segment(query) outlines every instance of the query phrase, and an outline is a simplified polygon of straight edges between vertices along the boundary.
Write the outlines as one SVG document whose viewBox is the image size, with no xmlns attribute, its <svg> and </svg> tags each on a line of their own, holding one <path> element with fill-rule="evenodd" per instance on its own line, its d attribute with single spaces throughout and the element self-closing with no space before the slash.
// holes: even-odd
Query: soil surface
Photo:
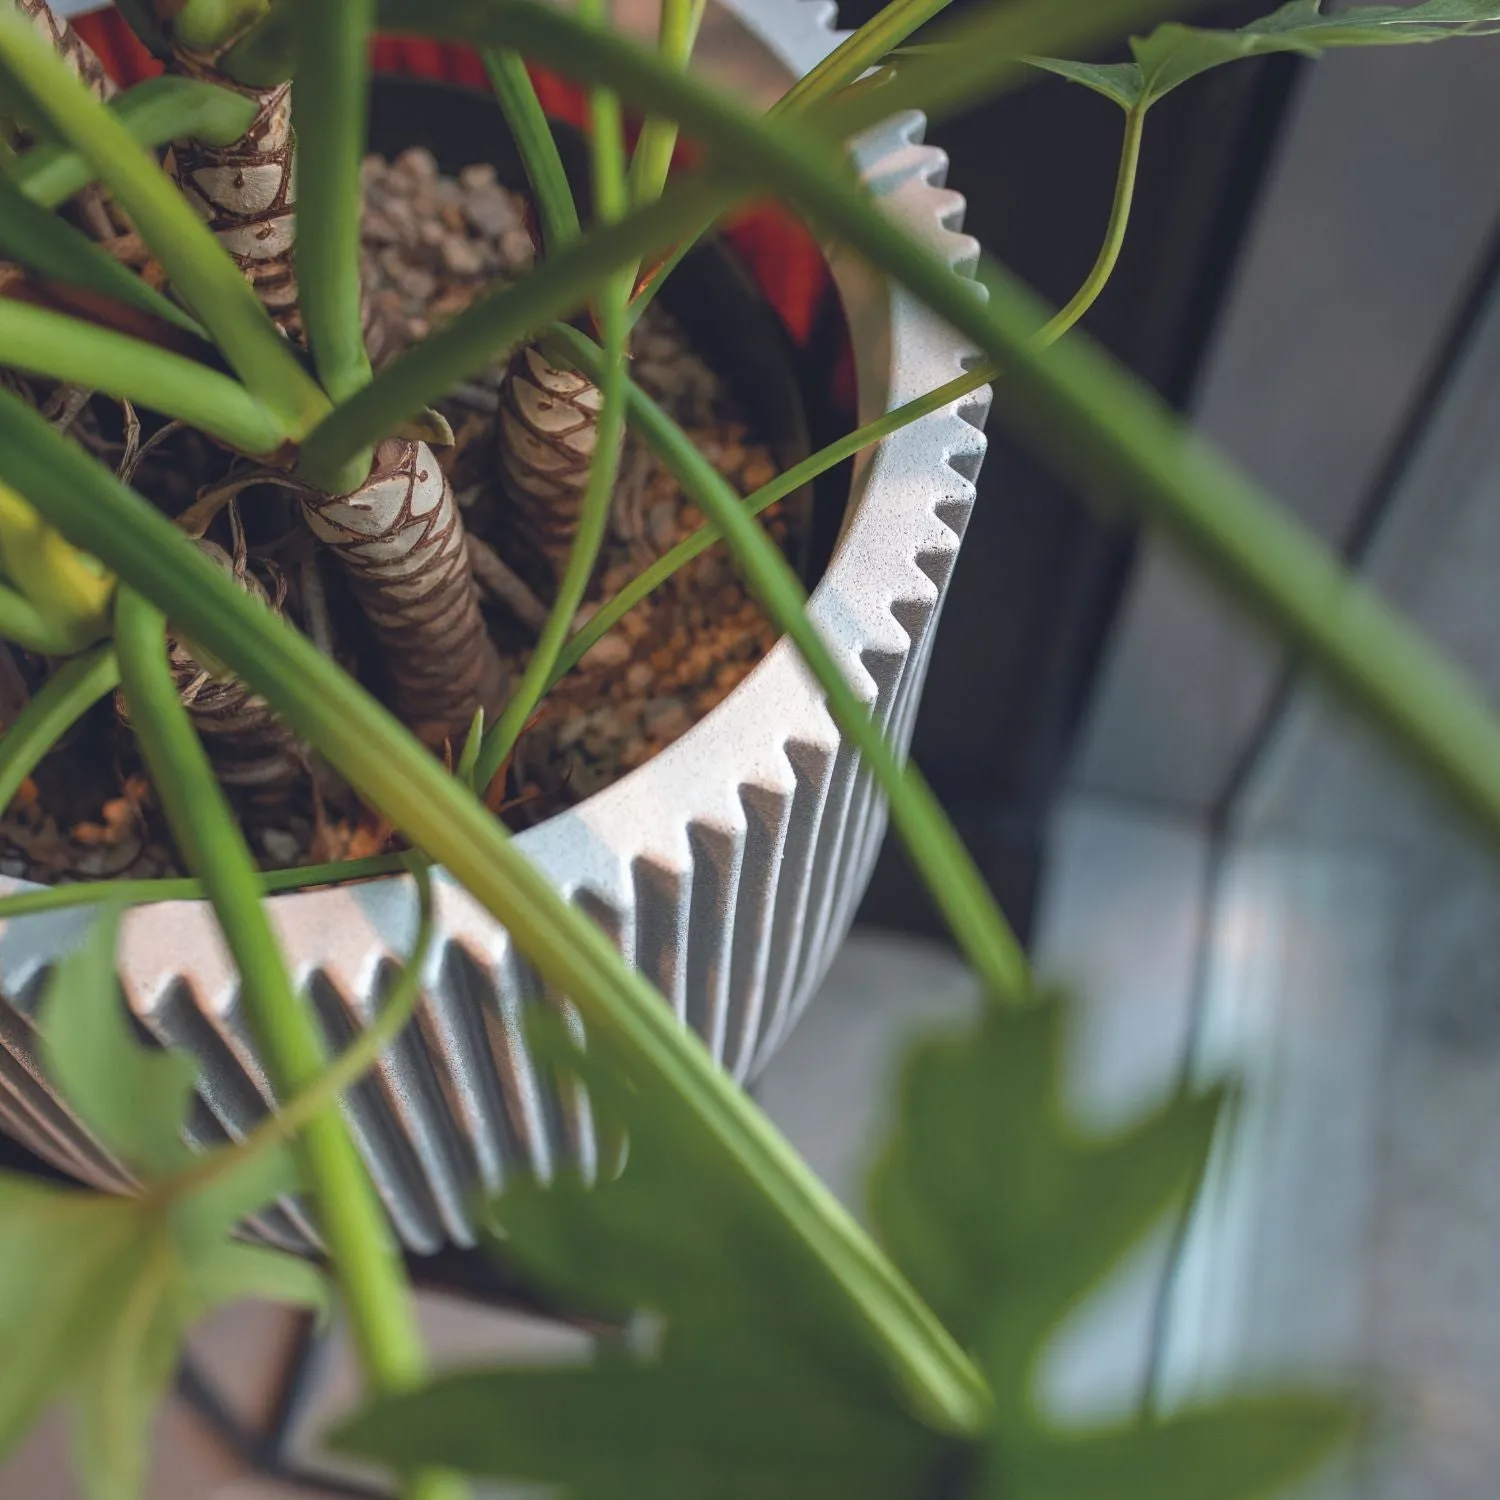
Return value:
<svg viewBox="0 0 1500 1500">
<path fill-rule="evenodd" d="M 776 634 L 718 546 L 706 552 L 625 617 L 554 691 L 519 747 L 504 794 L 504 817 L 515 828 L 528 826 L 603 788 L 665 748 L 727 695 L 774 644 Z M 390 162 L 371 157 L 365 164 L 367 289 L 386 358 L 440 326 L 490 287 L 529 270 L 534 253 L 527 204 L 479 165 L 447 178 L 425 151 L 411 150 Z M 109 702 L 99 705 L 46 760 L 0 820 L 0 874 L 44 882 L 181 874 L 127 729 Z M 243 562 L 273 598 L 285 594 L 284 612 L 344 664 L 377 684 L 380 670 L 338 573 L 316 554 L 284 488 L 261 483 L 244 488 L 214 518 L 207 535 Z M 724 379 L 697 357 L 679 324 L 653 303 L 632 340 L 632 377 L 672 415 L 735 490 L 746 495 L 775 476 L 777 463 L 750 428 Z M 108 462 L 134 467 L 133 484 L 174 517 L 205 494 L 253 473 L 197 436 L 144 422 L 138 431 L 117 406 L 97 400 L 76 411 L 69 392 L 38 393 L 57 419 Z M 316 762 L 295 784 L 234 798 L 265 868 L 279 868 L 372 854 L 390 846 L 386 827 Z M 632 435 L 625 445 L 609 535 L 578 623 L 703 521 L 672 478 Z M 454 447 L 439 450 L 472 537 L 491 538 L 500 504 L 494 433 L 502 364 L 453 392 L 441 407 L 455 434 Z M 479 579 L 486 619 L 516 681 L 535 642 L 534 608 L 516 609 L 512 587 L 491 590 Z M 0 720 L 6 724 L 47 673 L 47 662 L 0 649 Z M 789 522 L 773 507 L 764 520 L 784 544 Z"/>
</svg>

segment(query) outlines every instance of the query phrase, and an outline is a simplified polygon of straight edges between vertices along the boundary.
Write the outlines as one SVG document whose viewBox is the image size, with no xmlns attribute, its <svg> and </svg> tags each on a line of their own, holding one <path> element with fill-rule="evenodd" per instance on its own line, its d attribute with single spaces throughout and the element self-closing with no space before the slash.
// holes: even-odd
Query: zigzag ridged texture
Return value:
<svg viewBox="0 0 1500 1500">
<path fill-rule="evenodd" d="M 847 931 L 885 827 L 886 811 L 865 765 L 839 733 L 794 649 L 783 640 L 729 698 L 658 758 L 568 812 L 520 836 L 517 842 L 564 893 L 595 919 L 739 1081 L 752 1080 L 796 1022 Z M 441 883 L 438 926 L 417 1018 L 349 1102 L 348 1116 L 402 1241 L 417 1253 L 474 1243 L 473 1190 L 496 1187 L 512 1172 L 547 1174 L 565 1160 L 591 1169 L 595 1146 L 585 1098 L 561 1095 L 527 1054 L 522 1027 L 527 1007 L 567 1005 L 543 987 L 502 930 L 459 888 Z M 908 744 L 942 600 L 973 501 L 989 395 L 982 391 L 893 435 L 859 465 L 845 531 L 810 608 L 860 693 L 901 748 Z M 198 1057 L 203 1075 L 195 1132 L 204 1143 L 240 1135 L 264 1114 L 270 1093 L 237 1004 L 235 979 L 207 908 L 178 905 L 135 910 L 126 918 L 120 967 L 130 1006 L 149 1033 Z M 395 879 L 274 899 L 269 903 L 287 951 L 333 1046 L 343 1046 L 369 1019 L 415 936 L 415 897 L 409 880 Z M 58 1165 L 105 1186 L 125 1179 L 42 1084 L 31 1017 L 47 965 L 77 937 L 86 916 L 66 911 L 0 927 L 0 984 L 15 1004 L 0 1007 L 0 1123 Z M 832 260 L 855 340 L 862 421 L 952 379 L 965 367 L 969 352 L 940 321 L 847 255 Z M 893 216 L 957 268 L 972 275 L 978 247 L 958 232 L 964 203 L 943 186 L 946 157 L 920 143 L 923 121 L 911 113 L 872 131 L 856 143 L 858 161 Z M 788 64 L 804 71 L 835 45 L 831 5 L 737 0 L 735 11 Z M 257 1221 L 263 1235 L 295 1246 L 313 1235 L 302 1207 L 288 1202 Z"/>
</svg>

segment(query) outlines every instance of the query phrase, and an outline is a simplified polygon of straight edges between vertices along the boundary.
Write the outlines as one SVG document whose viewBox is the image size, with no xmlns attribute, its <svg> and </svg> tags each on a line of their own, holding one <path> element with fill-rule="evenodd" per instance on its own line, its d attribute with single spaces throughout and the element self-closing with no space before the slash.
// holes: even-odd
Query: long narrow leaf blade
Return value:
<svg viewBox="0 0 1500 1500">
<path fill-rule="evenodd" d="M 141 146 L 150 150 L 187 137 L 218 146 L 230 145 L 244 134 L 254 119 L 257 107 L 248 96 L 203 81 L 168 75 L 145 81 L 114 96 L 107 105 Z M 60 144 L 41 145 L 24 154 L 7 171 L 12 182 L 41 207 L 55 208 L 95 180 L 90 165 L 78 152 Z"/>
<path fill-rule="evenodd" d="M 237 381 L 195 361 L 143 341 L 50 310 L 0 298 L 0 363 L 48 378 L 74 383 L 187 422 L 247 453 L 267 455 L 277 451 L 287 436 L 279 420 Z"/>
</svg>

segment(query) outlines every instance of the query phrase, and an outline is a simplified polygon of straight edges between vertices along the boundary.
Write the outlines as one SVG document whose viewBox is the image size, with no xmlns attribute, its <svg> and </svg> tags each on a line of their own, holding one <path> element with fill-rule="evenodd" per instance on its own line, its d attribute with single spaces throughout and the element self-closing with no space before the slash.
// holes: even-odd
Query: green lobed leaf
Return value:
<svg viewBox="0 0 1500 1500">
<path fill-rule="evenodd" d="M 1025 61 L 1036 67 L 1085 86 L 1111 100 L 1129 112 L 1140 104 L 1143 91 L 1143 80 L 1139 65 L 1132 63 L 1103 64 L 1042 57 L 1026 57 Z"/>
<path fill-rule="evenodd" d="M 1328 48 L 1428 43 L 1466 36 L 1489 35 L 1500 29 L 1500 6 L 1493 0 L 1423 0 L 1419 4 L 1356 6 L 1325 14 L 1322 0 L 1291 0 L 1273 13 L 1237 29 L 1200 28 L 1169 21 L 1130 43 L 1134 64 L 1098 65 L 1029 57 L 1028 62 L 1094 89 L 1127 109 L 1150 106 L 1187 81 L 1217 67 L 1246 58 L 1281 53 L 1317 56 Z"/>
<path fill-rule="evenodd" d="M 1022 1009 L 986 1011 L 974 1030 L 936 1038 L 914 1048 L 903 1069 L 898 1125 L 871 1177 L 871 1216 L 886 1247 L 962 1345 L 974 1349 L 1003 1410 L 1024 1410 L 1026 1385 L 1038 1353 L 1065 1315 L 1200 1178 L 1223 1097 L 1219 1092 L 1176 1097 L 1114 1136 L 1091 1137 L 1078 1126 L 1064 1097 L 1062 1067 L 1063 1004 L 1053 996 Z"/>
<path fill-rule="evenodd" d="M 160 1181 L 141 1197 L 116 1197 L 0 1174 L 0 1438 L 1 1459 L 46 1408 L 61 1398 L 71 1398 L 77 1410 L 77 1460 L 90 1500 L 137 1500 L 146 1470 L 150 1424 L 189 1328 L 205 1313 L 229 1301 L 258 1296 L 322 1307 L 326 1300 L 319 1273 L 304 1261 L 227 1239 L 225 1222 L 211 1238 L 202 1233 L 209 1219 L 185 1213 L 191 1199 L 176 1186 L 187 1178 Z M 260 1207 L 246 1197 L 235 1209 Z"/>
<path fill-rule="evenodd" d="M 1232 1398 L 1213 1405 L 1103 1431 L 1077 1433 L 1059 1432 L 1051 1439 L 1011 1452 L 993 1451 L 987 1472 L 974 1492 L 975 1500 L 1133 1500 L 1248 1500 L 1278 1492 L 1326 1459 L 1351 1432 L 1351 1405 L 1322 1393 L 1285 1391 L 1270 1395 Z"/>
<path fill-rule="evenodd" d="M 47 1070 L 64 1099 L 102 1143 L 132 1168 L 148 1176 L 168 1175 L 186 1165 L 191 1155 L 181 1136 L 181 1125 L 194 1091 L 197 1067 L 186 1055 L 146 1048 L 133 1035 L 125 1010 L 114 963 L 120 910 L 110 905 L 101 911 L 82 940 L 58 962 L 47 983 L 39 1017 Z"/>
<path fill-rule="evenodd" d="M 583 1080 L 606 1133 L 628 1132 L 628 1158 L 618 1178 L 597 1185 L 566 1176 L 549 1185 L 518 1177 L 495 1202 L 490 1216 L 508 1262 L 576 1308 L 617 1321 L 649 1313 L 654 1331 L 652 1348 L 623 1352 L 608 1343 L 588 1368 L 499 1369 L 438 1380 L 420 1392 L 379 1401 L 340 1432 L 339 1445 L 404 1467 L 422 1462 L 515 1479 L 551 1480 L 582 1500 L 648 1495 L 663 1497 L 918 1494 L 930 1491 L 949 1441 L 917 1420 L 848 1339 L 845 1322 L 742 1181 L 722 1174 L 679 1099 L 658 1089 L 649 1096 L 629 1090 L 609 1055 L 575 1053 L 558 1021 L 532 1039 L 561 1072 Z"/>
</svg>

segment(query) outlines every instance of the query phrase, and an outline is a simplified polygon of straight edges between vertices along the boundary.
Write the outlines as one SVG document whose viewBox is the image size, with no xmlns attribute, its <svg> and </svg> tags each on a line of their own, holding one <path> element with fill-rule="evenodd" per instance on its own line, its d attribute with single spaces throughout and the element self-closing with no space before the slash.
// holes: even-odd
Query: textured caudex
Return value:
<svg viewBox="0 0 1500 1500">
<path fill-rule="evenodd" d="M 536 345 L 525 345 L 513 359 L 503 382 L 497 432 L 499 461 L 505 501 L 498 527 L 501 549 L 508 557 L 529 559 L 537 576 L 555 581 L 563 571 L 578 526 L 592 458 L 597 442 L 602 392 L 581 373 L 552 364 Z"/>
<path fill-rule="evenodd" d="M 437 746 L 446 738 L 461 740 L 479 706 L 492 716 L 501 703 L 504 672 L 479 610 L 460 514 L 449 482 L 427 444 L 396 438 L 380 444 L 368 482 L 352 494 L 332 497 L 304 494 L 303 511 L 314 534 L 333 549 L 353 580 L 355 592 L 382 648 L 397 711 L 426 742 Z"/>
<path fill-rule="evenodd" d="M 245 274 L 273 318 L 291 335 L 301 329 L 293 258 L 295 241 L 295 188 L 290 83 L 258 91 L 231 84 L 210 66 L 178 49 L 169 64 L 175 69 L 237 90 L 256 102 L 256 116 L 243 138 L 224 148 L 188 141 L 174 144 L 167 164 L 183 192 Z"/>
<path fill-rule="evenodd" d="M 278 720 L 265 702 L 237 679 L 200 661 L 190 644 L 174 636 L 168 642 L 170 668 L 178 691 L 222 783 L 252 800 L 276 803 L 293 794 L 308 776 L 307 756 L 290 730 Z M 247 591 L 279 613 L 285 590 L 278 578 L 274 596 L 246 567 L 242 554 L 238 559 L 211 541 L 199 540 L 198 547 Z M 129 725 L 129 710 L 123 694 L 116 694 L 116 710 L 123 724 Z"/>
<path fill-rule="evenodd" d="M 580 371 L 552 363 L 537 342 L 528 342 L 513 354 L 503 378 L 495 436 L 502 500 L 495 527 L 502 551 L 549 593 L 561 581 L 580 523 L 598 436 L 603 397 L 598 387 Z"/>
<path fill-rule="evenodd" d="M 194 141 L 176 142 L 167 158 L 167 166 L 183 193 L 241 269 L 273 319 L 288 336 L 301 342 L 302 328 L 294 261 L 296 233 L 294 143 L 290 82 L 261 89 L 241 85 L 217 69 L 218 53 L 195 52 L 174 41 L 165 63 L 169 70 L 235 91 L 254 102 L 257 112 L 246 134 L 226 147 Z M 364 331 L 371 360 L 378 363 L 386 349 L 384 325 L 367 298 L 364 304 Z"/>
</svg>

